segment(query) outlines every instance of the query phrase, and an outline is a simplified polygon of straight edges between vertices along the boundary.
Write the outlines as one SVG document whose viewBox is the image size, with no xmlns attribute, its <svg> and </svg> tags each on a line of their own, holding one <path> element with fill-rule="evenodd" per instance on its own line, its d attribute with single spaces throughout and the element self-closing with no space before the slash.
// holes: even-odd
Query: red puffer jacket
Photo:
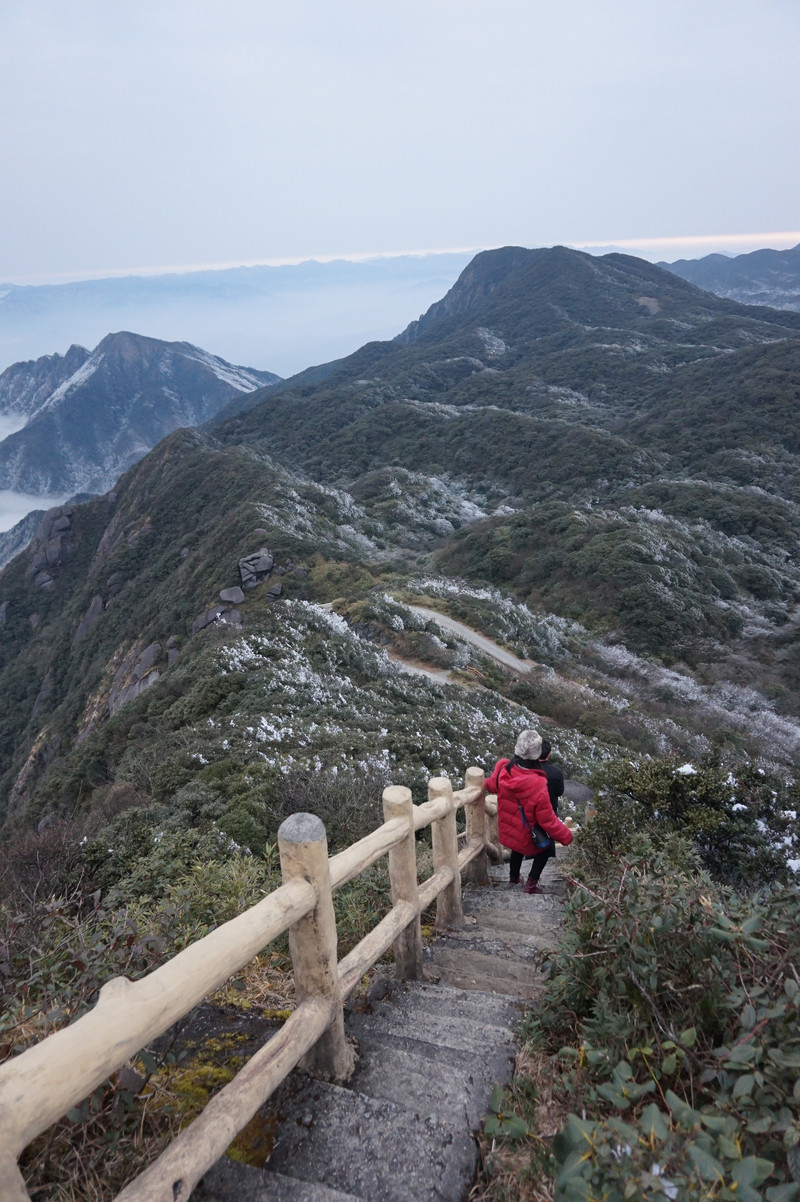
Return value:
<svg viewBox="0 0 800 1202">
<path fill-rule="evenodd" d="M 546 775 L 540 769 L 525 769 L 514 763 L 507 772 L 508 759 L 497 762 L 489 778 L 485 780 L 486 791 L 497 795 L 499 838 L 502 845 L 526 856 L 534 855 L 546 849 L 536 847 L 529 827 L 537 824 L 558 843 L 566 845 L 572 842 L 573 835 L 569 828 L 561 822 L 554 812 L 549 796 Z M 520 813 L 520 803 L 524 813 L 528 826 Z"/>
</svg>

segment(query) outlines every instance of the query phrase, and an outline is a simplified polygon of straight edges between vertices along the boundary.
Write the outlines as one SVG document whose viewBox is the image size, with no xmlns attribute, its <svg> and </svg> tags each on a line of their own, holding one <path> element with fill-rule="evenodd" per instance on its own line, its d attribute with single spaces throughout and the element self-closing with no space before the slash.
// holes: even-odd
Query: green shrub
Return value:
<svg viewBox="0 0 800 1202">
<path fill-rule="evenodd" d="M 793 968 L 800 957 L 800 900 L 795 889 L 773 893 L 763 902 L 733 900 L 701 873 L 688 876 L 656 851 L 645 858 L 625 856 L 608 863 L 602 875 L 579 865 L 575 891 L 567 904 L 565 937 L 550 966 L 550 984 L 538 1014 L 526 1022 L 529 1044 L 556 1050 L 557 1089 L 579 1106 L 553 1144 L 557 1202 L 596 1198 L 760 1199 L 782 1202 L 800 1197 L 800 1090 L 796 1084 L 800 1062 L 800 991 Z"/>
<path fill-rule="evenodd" d="M 788 783 L 751 762 L 744 763 L 735 776 L 715 758 L 707 758 L 697 766 L 661 759 L 638 763 L 618 762 L 607 765 L 598 783 L 598 815 L 584 835 L 585 855 L 598 867 L 606 857 L 628 850 L 634 837 L 643 832 L 657 837 L 671 831 L 682 835 L 694 845 L 703 865 L 719 879 L 749 890 L 790 878 L 787 861 L 800 855 L 800 831 L 797 820 L 800 798 L 797 783 Z"/>
</svg>

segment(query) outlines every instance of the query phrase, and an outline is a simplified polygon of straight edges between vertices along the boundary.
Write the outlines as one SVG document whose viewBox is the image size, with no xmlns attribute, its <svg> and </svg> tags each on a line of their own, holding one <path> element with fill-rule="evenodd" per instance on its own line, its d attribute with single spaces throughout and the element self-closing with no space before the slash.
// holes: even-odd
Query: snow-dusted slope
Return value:
<svg viewBox="0 0 800 1202">
<path fill-rule="evenodd" d="M 109 334 L 91 353 L 75 345 L 65 354 L 13 365 L 0 375 L 0 416 L 27 418 L 25 426 L 0 441 L 0 488 L 39 493 L 105 492 L 120 475 L 171 430 L 200 424 L 216 414 L 236 396 L 278 381 L 275 374 L 236 366 L 188 343 L 169 343 L 128 333 Z"/>
</svg>

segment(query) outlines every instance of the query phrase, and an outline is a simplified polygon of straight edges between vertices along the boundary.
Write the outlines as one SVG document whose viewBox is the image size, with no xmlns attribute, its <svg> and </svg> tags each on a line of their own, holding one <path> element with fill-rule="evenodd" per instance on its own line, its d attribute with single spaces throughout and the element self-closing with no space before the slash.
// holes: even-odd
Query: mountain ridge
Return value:
<svg viewBox="0 0 800 1202">
<path fill-rule="evenodd" d="M 659 265 L 695 285 L 721 296 L 744 303 L 769 306 L 774 308 L 800 311 L 800 244 L 784 251 L 766 248 L 731 257 L 713 253 L 696 260 L 680 260 Z"/>
</svg>

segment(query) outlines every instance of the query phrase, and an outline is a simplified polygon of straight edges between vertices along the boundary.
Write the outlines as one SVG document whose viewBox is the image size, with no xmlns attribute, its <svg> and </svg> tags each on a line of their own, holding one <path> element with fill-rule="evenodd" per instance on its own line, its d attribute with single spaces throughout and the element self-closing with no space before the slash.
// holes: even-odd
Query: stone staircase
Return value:
<svg viewBox="0 0 800 1202">
<path fill-rule="evenodd" d="M 564 886 L 552 862 L 545 871 L 543 895 L 525 896 L 521 886 L 508 886 L 508 866 L 490 869 L 490 884 L 464 888 L 465 927 L 436 938 L 426 952 L 424 980 L 411 982 L 379 981 L 365 1001 L 348 1006 L 345 1028 L 358 1044 L 358 1066 L 345 1087 L 320 1082 L 297 1072 L 290 1076 L 259 1112 L 262 1169 L 223 1158 L 206 1175 L 192 1196 L 200 1202 L 461 1202 L 474 1181 L 478 1154 L 474 1135 L 488 1109 L 493 1084 L 510 1080 L 514 1059 L 514 1029 L 525 1009 L 542 991 L 541 952 L 555 946 Z"/>
</svg>

